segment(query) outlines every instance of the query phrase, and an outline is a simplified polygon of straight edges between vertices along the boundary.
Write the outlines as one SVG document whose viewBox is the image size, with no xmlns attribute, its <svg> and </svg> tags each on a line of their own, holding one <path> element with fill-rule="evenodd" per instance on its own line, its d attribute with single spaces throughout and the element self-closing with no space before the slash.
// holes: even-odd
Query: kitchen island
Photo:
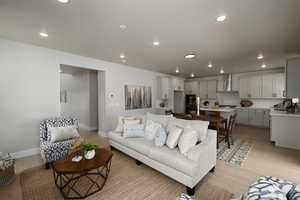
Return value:
<svg viewBox="0 0 300 200">
<path fill-rule="evenodd" d="M 200 111 L 218 112 L 220 112 L 220 116 L 228 120 L 229 120 L 230 116 L 235 114 L 236 113 L 236 109 L 235 108 L 227 107 L 214 108 L 208 107 L 200 107 Z"/>
<path fill-rule="evenodd" d="M 287 148 L 300 149 L 300 131 L 299 127 L 300 121 L 300 113 L 289 113 L 285 111 L 279 111 L 272 109 L 271 108 L 270 117 L 270 128 L 271 126 L 270 133 L 271 141 L 275 143 L 276 146 L 286 147 Z"/>
</svg>

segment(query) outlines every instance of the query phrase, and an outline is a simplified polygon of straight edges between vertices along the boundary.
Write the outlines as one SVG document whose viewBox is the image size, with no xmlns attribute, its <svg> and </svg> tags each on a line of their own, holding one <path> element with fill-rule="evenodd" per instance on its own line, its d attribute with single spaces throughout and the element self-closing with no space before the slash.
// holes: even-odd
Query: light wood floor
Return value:
<svg viewBox="0 0 300 200">
<path fill-rule="evenodd" d="M 233 166 L 227 164 L 222 161 L 218 161 L 217 164 L 215 173 L 210 173 L 205 177 L 203 181 L 220 187 L 235 194 L 239 194 L 244 193 L 249 185 L 255 181 L 258 176 L 265 175 L 275 176 L 281 178 L 300 184 L 300 151 L 290 149 L 275 147 L 269 140 L 269 132 L 265 129 L 242 126 L 237 126 L 234 132 L 234 136 L 237 138 L 245 139 L 254 141 L 254 145 L 247 159 L 242 167 Z M 22 200 L 21 188 L 20 187 L 19 179 L 17 176 L 17 180 L 12 184 L 3 188 L 0 188 L 0 199 L 18 200 Z M 43 164 L 39 155 L 35 155 L 17 160 L 16 165 L 16 172 L 19 173 L 26 169 Z M 82 131 L 82 135 L 88 139 L 102 146 L 107 146 L 106 140 L 96 135 L 96 133 Z"/>
</svg>

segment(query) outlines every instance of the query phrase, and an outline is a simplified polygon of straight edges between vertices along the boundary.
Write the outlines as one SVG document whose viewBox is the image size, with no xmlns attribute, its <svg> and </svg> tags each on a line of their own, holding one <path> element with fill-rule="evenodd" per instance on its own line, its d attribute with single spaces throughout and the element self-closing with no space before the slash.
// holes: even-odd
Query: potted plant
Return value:
<svg viewBox="0 0 300 200">
<path fill-rule="evenodd" d="M 96 151 L 95 153 L 95 148 L 96 150 L 98 146 L 96 145 L 95 145 L 88 143 L 84 143 L 86 144 L 82 144 L 82 149 L 84 152 L 84 156 L 86 159 L 90 159 L 94 158 Z"/>
</svg>

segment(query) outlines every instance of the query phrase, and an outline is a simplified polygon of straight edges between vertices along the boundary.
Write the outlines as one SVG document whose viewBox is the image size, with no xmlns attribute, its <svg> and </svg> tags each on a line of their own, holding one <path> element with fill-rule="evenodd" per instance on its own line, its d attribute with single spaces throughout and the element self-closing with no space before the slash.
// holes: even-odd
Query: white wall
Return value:
<svg viewBox="0 0 300 200">
<path fill-rule="evenodd" d="M 163 74 L 130 67 L 123 65 L 80 56 L 17 42 L 0 39 L 0 65 L 1 69 L 0 78 L 0 97 L 1 101 L 0 108 L 0 151 L 13 152 L 39 147 L 39 122 L 43 119 L 60 114 L 60 76 L 58 71 L 60 64 L 62 64 L 105 71 L 105 86 L 106 94 L 111 91 L 116 95 L 116 99 L 110 100 L 105 95 L 105 120 L 103 129 L 106 131 L 115 127 L 118 115 L 141 113 L 149 111 L 155 112 L 155 109 L 146 109 L 130 111 L 125 111 L 124 100 L 124 84 L 152 86 L 152 92 L 153 104 L 157 101 L 157 95 L 156 78 Z"/>
</svg>

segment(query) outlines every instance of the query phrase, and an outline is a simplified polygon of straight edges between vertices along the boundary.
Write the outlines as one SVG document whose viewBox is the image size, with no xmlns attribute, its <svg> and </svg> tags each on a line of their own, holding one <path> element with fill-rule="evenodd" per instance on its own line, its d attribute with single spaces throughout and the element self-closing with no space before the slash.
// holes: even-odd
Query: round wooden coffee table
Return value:
<svg viewBox="0 0 300 200">
<path fill-rule="evenodd" d="M 55 161 L 52 165 L 53 172 L 55 183 L 58 188 L 65 199 L 82 199 L 87 197 L 101 190 L 106 182 L 110 169 L 112 156 L 112 152 L 102 148 L 96 150 L 96 154 L 94 158 L 89 160 L 83 159 L 79 162 L 72 162 L 73 155 L 67 156 L 59 160 Z"/>
</svg>

